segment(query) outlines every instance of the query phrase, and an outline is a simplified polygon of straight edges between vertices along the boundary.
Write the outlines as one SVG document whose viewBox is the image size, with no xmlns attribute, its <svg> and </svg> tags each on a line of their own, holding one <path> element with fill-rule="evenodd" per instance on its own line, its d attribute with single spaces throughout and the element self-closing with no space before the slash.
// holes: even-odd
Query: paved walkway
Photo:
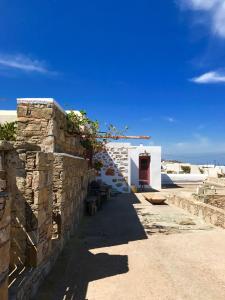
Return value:
<svg viewBox="0 0 225 300">
<path fill-rule="evenodd" d="M 109 201 L 96 216 L 85 218 L 81 227 L 78 238 L 71 239 L 56 264 L 50 275 L 38 292 L 36 299 L 41 300 L 66 300 L 70 299 L 77 300 L 171 300 L 225 300 L 225 231 L 205 224 L 199 219 L 190 215 L 179 208 L 166 205 L 162 206 L 156 206 L 152 205 L 139 196 L 122 195 Z"/>
</svg>

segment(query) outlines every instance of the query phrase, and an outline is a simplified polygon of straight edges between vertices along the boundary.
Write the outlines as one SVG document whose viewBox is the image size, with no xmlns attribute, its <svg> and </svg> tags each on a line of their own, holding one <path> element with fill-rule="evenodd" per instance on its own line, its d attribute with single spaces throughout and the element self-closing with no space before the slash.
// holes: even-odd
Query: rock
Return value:
<svg viewBox="0 0 225 300">
<path fill-rule="evenodd" d="M 178 222 L 176 222 L 180 225 L 196 225 L 196 223 L 191 219 L 186 219 L 182 220 Z"/>
</svg>

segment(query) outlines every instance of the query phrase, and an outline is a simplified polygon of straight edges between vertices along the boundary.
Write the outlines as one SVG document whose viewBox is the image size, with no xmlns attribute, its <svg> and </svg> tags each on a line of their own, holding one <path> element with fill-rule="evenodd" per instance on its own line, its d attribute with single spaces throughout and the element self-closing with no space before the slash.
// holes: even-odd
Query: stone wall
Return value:
<svg viewBox="0 0 225 300">
<path fill-rule="evenodd" d="M 87 188 L 90 177 L 91 176 L 87 176 L 88 172 L 88 165 L 87 161 L 79 157 L 75 157 L 70 155 L 65 154 L 61 154 L 55 153 L 54 156 L 53 187 L 53 203 L 54 225 L 54 238 L 60 240 L 64 243 L 74 232 L 74 230 L 79 223 L 83 213 L 84 202 L 87 192 Z"/>
<path fill-rule="evenodd" d="M 224 178 L 208 177 L 206 182 L 209 184 L 216 185 L 224 187 L 225 185 L 225 178 Z"/>
<path fill-rule="evenodd" d="M 52 203 L 52 186 L 53 164 L 53 153 L 34 152 L 26 152 L 25 165 L 26 172 L 24 196 L 26 207 L 26 214 L 25 212 L 26 220 L 27 244 L 26 254 L 27 258 L 27 264 L 33 267 L 37 266 L 50 255 L 51 251 L 52 225 L 52 212 L 53 208 Z"/>
<path fill-rule="evenodd" d="M 169 195 L 167 198 L 168 202 L 181 208 L 187 211 L 192 214 L 193 214 L 202 218 L 206 223 L 225 228 L 225 210 L 204 203 L 196 200 L 194 196 L 192 193 L 186 192 L 179 192 L 179 195 L 171 193 Z"/>
<path fill-rule="evenodd" d="M 60 106 L 52 99 L 18 99 L 17 113 L 18 119 L 18 134 L 17 141 L 21 143 L 29 143 L 33 145 L 38 145 L 42 151 L 49 152 L 56 152 L 69 153 L 75 155 L 82 155 L 83 151 L 83 148 L 80 144 L 80 140 L 78 136 L 72 136 L 67 133 L 67 123 L 66 114 Z"/>
<path fill-rule="evenodd" d="M 207 195 L 203 197 L 205 197 L 204 202 L 205 203 L 219 208 L 225 210 L 225 195 L 215 194 L 213 195 Z"/>
<path fill-rule="evenodd" d="M 11 200 L 12 200 L 9 186 L 8 182 L 7 161 L 7 154 L 11 151 L 12 147 L 9 143 L 4 142 L 0 142 L 0 300 L 4 300 L 8 299 L 8 273 L 10 261 L 10 217 L 11 213 L 10 212 Z"/>
<path fill-rule="evenodd" d="M 66 113 L 51 99 L 19 99 L 18 104 L 18 130 L 16 142 L 12 143 L 0 142 L 0 300 L 8 300 L 8 281 L 10 299 L 27 300 L 31 298 L 53 266 L 65 243 L 75 231 L 82 216 L 84 208 L 84 201 L 86 196 L 89 181 L 94 180 L 94 171 L 88 168 L 88 162 L 82 158 L 83 148 L 80 144 L 79 138 L 67 135 Z"/>
<path fill-rule="evenodd" d="M 95 158 L 96 161 L 102 161 L 103 166 L 100 172 L 99 170 L 98 178 L 103 180 L 105 182 L 110 185 L 115 189 L 121 192 L 129 192 L 127 181 L 128 181 L 128 147 L 131 145 L 128 143 L 109 143 L 106 148 L 106 150 L 96 155 Z"/>
</svg>

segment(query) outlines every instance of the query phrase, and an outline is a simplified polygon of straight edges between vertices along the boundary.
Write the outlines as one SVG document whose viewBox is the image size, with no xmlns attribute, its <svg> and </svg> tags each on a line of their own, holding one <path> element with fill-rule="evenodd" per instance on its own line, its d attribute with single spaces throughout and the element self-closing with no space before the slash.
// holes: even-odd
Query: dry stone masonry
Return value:
<svg viewBox="0 0 225 300">
<path fill-rule="evenodd" d="M 6 163 L 8 153 L 12 147 L 10 144 L 4 142 L 0 142 L 0 299 L 4 300 L 8 299 L 8 273 L 10 257 L 10 211 L 11 197 L 7 180 L 7 161 Z"/>
<path fill-rule="evenodd" d="M 128 185 L 128 147 L 131 145 L 127 143 L 114 144 L 116 143 L 108 143 L 106 149 L 106 150 L 96 154 L 95 160 L 101 162 L 103 166 L 101 170 L 98 175 L 105 182 L 110 185 L 115 189 L 121 192 L 129 192 Z"/>
<path fill-rule="evenodd" d="M 171 193 L 168 195 L 167 200 L 168 202 L 185 210 L 192 214 L 202 218 L 206 223 L 225 228 L 225 210 L 202 202 L 195 198 L 195 197 L 192 193 L 188 192 L 179 192 L 179 194 Z"/>
<path fill-rule="evenodd" d="M 19 99 L 17 108 L 18 116 L 18 126 L 17 139 L 15 143 L 0 142 L 0 300 L 15 299 L 24 300 L 29 299 L 34 295 L 37 289 L 54 264 L 65 243 L 76 230 L 83 213 L 83 207 L 89 182 L 94 179 L 94 171 L 88 168 L 88 163 L 82 156 L 83 150 L 78 136 L 70 136 L 67 132 L 66 114 L 53 99 Z"/>
<path fill-rule="evenodd" d="M 63 241 L 67 240 L 71 234 L 73 234 L 81 218 L 83 211 L 84 200 L 86 196 L 87 192 L 87 188 L 89 176 L 87 176 L 88 172 L 87 164 L 85 160 L 78 157 L 77 158 L 67 154 L 54 153 L 54 158 L 53 185 L 53 204 L 54 226 L 54 237 Z"/>
<path fill-rule="evenodd" d="M 56 152 L 69 153 L 73 155 L 82 155 L 83 149 L 80 144 L 79 136 L 72 136 L 68 134 L 66 129 L 67 123 L 66 115 L 62 108 L 52 99 L 18 99 L 18 108 L 17 106 L 18 126 L 19 134 L 16 141 L 23 143 L 24 142 L 29 143 L 33 145 L 38 145 L 42 151 L 49 152 Z"/>
</svg>

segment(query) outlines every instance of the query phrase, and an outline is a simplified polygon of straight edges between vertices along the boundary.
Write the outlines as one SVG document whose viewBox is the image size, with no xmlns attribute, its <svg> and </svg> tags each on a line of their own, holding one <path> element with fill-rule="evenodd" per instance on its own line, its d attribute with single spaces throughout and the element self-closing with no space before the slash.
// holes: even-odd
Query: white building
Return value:
<svg viewBox="0 0 225 300">
<path fill-rule="evenodd" d="M 99 153 L 95 156 L 95 162 L 101 162 L 102 166 L 101 170 L 99 171 L 98 178 L 110 185 L 114 188 L 121 192 L 129 192 L 131 185 L 135 185 L 136 187 L 140 187 L 140 185 L 144 185 L 146 187 L 158 190 L 161 189 L 161 147 L 151 146 L 133 146 L 129 143 L 121 143 L 118 142 L 114 143 L 110 143 L 106 145 L 106 151 Z"/>
<path fill-rule="evenodd" d="M 15 110 L 0 110 L 0 124 L 2 124 L 6 122 L 11 122 L 16 121 L 17 117 L 17 111 Z"/>
</svg>

